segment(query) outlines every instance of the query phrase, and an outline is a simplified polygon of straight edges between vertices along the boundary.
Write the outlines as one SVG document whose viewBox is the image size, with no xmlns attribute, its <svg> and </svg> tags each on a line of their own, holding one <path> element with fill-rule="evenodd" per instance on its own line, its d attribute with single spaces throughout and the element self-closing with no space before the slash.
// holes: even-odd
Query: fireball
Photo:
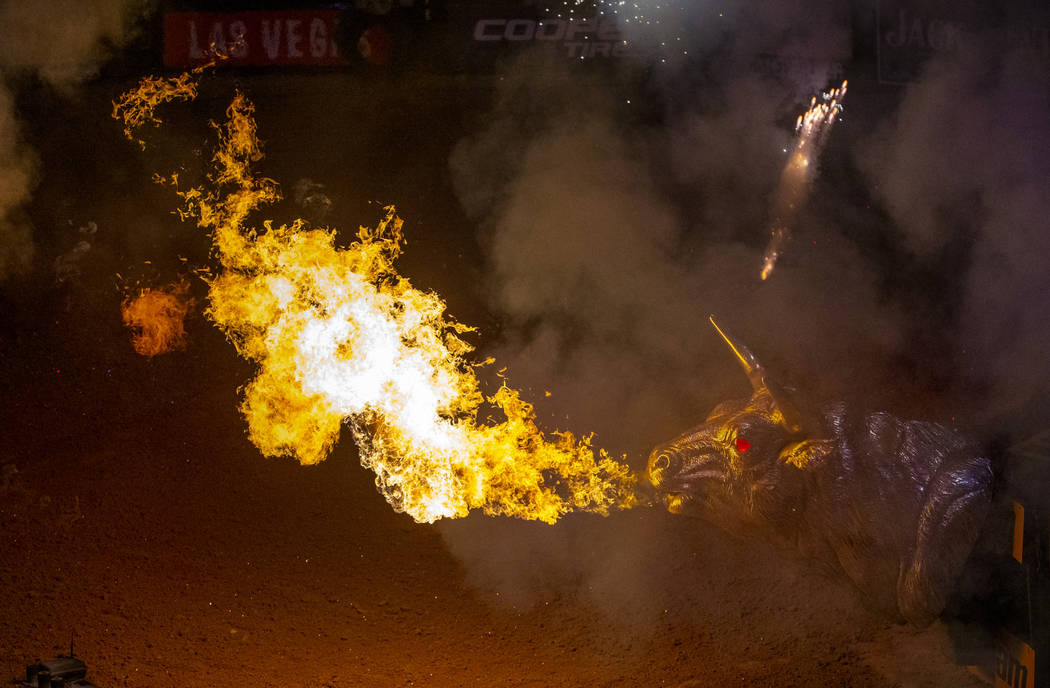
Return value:
<svg viewBox="0 0 1050 688">
<path fill-rule="evenodd" d="M 143 288 L 136 297 L 126 299 L 121 307 L 123 323 L 133 331 L 132 344 L 138 354 L 149 357 L 185 348 L 186 344 L 185 319 L 196 303 L 189 295 L 189 285 L 184 278 L 162 289 Z"/>
</svg>

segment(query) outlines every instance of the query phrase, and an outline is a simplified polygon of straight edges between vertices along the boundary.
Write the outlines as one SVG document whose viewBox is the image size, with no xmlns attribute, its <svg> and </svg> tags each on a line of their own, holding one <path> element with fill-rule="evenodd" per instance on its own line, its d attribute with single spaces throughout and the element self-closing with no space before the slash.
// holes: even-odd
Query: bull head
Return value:
<svg viewBox="0 0 1050 688">
<path fill-rule="evenodd" d="M 751 398 L 727 401 L 714 408 L 703 423 L 671 441 L 656 447 L 651 453 L 647 468 L 648 479 L 665 500 L 670 511 L 700 516 L 732 531 L 750 530 L 750 526 L 765 527 L 774 519 L 778 528 L 788 527 L 783 515 L 794 513 L 792 501 L 799 498 L 799 491 L 792 489 L 806 463 L 821 455 L 821 441 L 807 441 L 801 415 L 784 390 L 767 377 L 765 369 L 748 348 L 730 338 L 711 316 L 710 321 L 743 368 L 754 390 Z"/>
<path fill-rule="evenodd" d="M 697 515 L 731 532 L 763 539 L 807 557 L 814 557 L 845 574 L 874 607 L 920 627 L 928 624 L 943 610 L 947 596 L 974 543 L 990 503 L 995 478 L 990 457 L 981 448 L 949 426 L 935 422 L 899 419 L 885 412 L 857 413 L 840 401 L 824 405 L 819 412 L 802 417 L 784 390 L 768 379 L 762 366 L 747 348 L 734 341 L 711 319 L 712 323 L 745 370 L 754 390 L 751 398 L 720 403 L 700 426 L 652 450 L 646 476 L 672 512 Z"/>
</svg>

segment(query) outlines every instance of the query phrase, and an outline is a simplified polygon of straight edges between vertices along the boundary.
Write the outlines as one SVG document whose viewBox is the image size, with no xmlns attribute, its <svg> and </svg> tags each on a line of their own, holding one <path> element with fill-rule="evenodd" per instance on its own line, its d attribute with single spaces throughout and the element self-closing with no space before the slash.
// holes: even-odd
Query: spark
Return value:
<svg viewBox="0 0 1050 688">
<path fill-rule="evenodd" d="M 790 227 L 798 210 L 804 202 L 808 193 L 808 184 L 815 171 L 814 161 L 818 159 L 829 131 L 842 109 L 842 102 L 847 90 L 848 82 L 844 80 L 840 86 L 822 93 L 819 101 L 815 96 L 811 99 L 809 108 L 796 119 L 795 131 L 797 135 L 796 144 L 782 172 L 774 200 L 773 217 L 773 227 L 770 232 L 770 238 L 763 256 L 760 278 L 765 281 L 773 271 L 786 243 L 790 236 Z"/>
</svg>

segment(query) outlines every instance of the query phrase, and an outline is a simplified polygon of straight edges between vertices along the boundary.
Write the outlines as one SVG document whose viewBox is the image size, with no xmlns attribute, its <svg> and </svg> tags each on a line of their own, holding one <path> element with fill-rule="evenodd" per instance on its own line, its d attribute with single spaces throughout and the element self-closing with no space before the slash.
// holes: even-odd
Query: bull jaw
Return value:
<svg viewBox="0 0 1050 688">
<path fill-rule="evenodd" d="M 689 502 L 693 501 L 696 494 L 701 488 L 713 480 L 719 480 L 723 479 L 723 473 L 716 469 L 707 469 L 693 472 L 669 481 L 656 489 L 664 495 L 664 500 L 670 513 L 680 513 Z"/>
<path fill-rule="evenodd" d="M 675 514 L 681 514 L 684 510 L 687 504 L 693 500 L 692 496 L 683 493 L 675 492 L 666 495 L 665 500 L 668 512 Z"/>
<path fill-rule="evenodd" d="M 706 492 L 706 488 L 714 482 L 722 482 L 725 478 L 724 472 L 716 468 L 705 468 L 682 475 L 677 476 L 670 480 L 660 481 L 664 484 L 654 485 L 658 493 L 662 494 L 664 503 L 670 513 L 681 514 L 694 502 L 699 494 Z"/>
<path fill-rule="evenodd" d="M 722 457 L 713 452 L 689 452 L 694 455 L 688 470 L 679 470 L 669 475 L 665 472 L 651 467 L 645 476 L 657 495 L 657 500 L 663 502 L 670 513 L 679 514 L 684 512 L 700 493 L 704 493 L 709 485 L 723 482 L 726 477 L 722 465 Z"/>
</svg>

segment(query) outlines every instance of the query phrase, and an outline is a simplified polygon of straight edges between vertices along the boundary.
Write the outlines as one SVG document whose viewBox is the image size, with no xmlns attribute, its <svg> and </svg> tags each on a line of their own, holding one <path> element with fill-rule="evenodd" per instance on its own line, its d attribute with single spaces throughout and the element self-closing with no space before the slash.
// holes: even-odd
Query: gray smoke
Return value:
<svg viewBox="0 0 1050 688">
<path fill-rule="evenodd" d="M 1005 51 L 989 36 L 972 36 L 971 50 L 941 57 L 929 65 L 922 79 L 907 89 L 894 118 L 873 135 L 860 154 L 863 165 L 902 238 L 920 261 L 935 263 L 948 254 L 963 254 L 958 273 L 958 313 L 951 325 L 956 343 L 953 352 L 959 370 L 982 392 L 979 416 L 1006 429 L 1032 432 L 1025 424 L 1047 420 L 1038 416 L 1048 411 L 1045 381 L 1050 378 L 1050 361 L 1044 353 L 1050 331 L 1050 262 L 1050 237 L 1045 220 L 1050 214 L 1050 129 L 1050 96 L 1045 86 L 1050 75 L 1045 56 L 1022 50 Z"/>
<path fill-rule="evenodd" d="M 694 62 L 653 67 L 661 86 L 656 99 L 676 106 L 657 126 L 644 125 L 646 101 L 610 86 L 601 75 L 572 69 L 562 61 L 527 56 L 501 79 L 497 104 L 482 130 L 457 145 L 451 164 L 464 207 L 479 219 L 490 261 L 492 305 L 506 318 L 505 342 L 495 356 L 509 367 L 510 382 L 552 393 L 539 407 L 549 425 L 596 432 L 602 444 L 640 464 L 652 443 L 697 420 L 722 397 L 747 394 L 746 383 L 706 321 L 714 312 L 758 349 L 789 363 L 795 377 L 879 376 L 879 362 L 891 357 L 901 340 L 898 309 L 877 297 L 875 270 L 853 245 L 839 237 L 833 212 L 825 208 L 800 216 L 799 223 L 819 227 L 817 250 L 799 247 L 769 286 L 756 282 L 768 233 L 769 203 L 793 140 L 792 123 L 810 97 L 809 83 L 790 69 L 764 71 L 740 55 L 757 56 L 787 41 L 790 56 L 800 38 L 786 30 L 808 18 L 808 29 L 838 45 L 849 26 L 839 9 L 779 8 L 766 15 L 757 4 L 726 20 L 769 30 L 748 32 L 747 45 L 721 51 L 705 46 L 722 67 L 690 95 L 662 91 L 692 85 Z M 708 21 L 708 9 L 697 9 L 679 21 Z"/>
<path fill-rule="evenodd" d="M 37 76 L 56 88 L 69 91 L 95 74 L 104 60 L 128 38 L 134 10 L 143 10 L 143 3 L 130 0 L 60 0 L 45 2 L 33 2 L 29 0 L 8 0 L 0 4 L 0 25 L 4 28 L 0 44 L 0 189 L 0 283 L 11 275 L 26 272 L 32 264 L 35 248 L 32 228 L 24 212 L 24 205 L 30 200 L 37 178 L 37 158 L 24 142 L 10 83 L 26 76 Z"/>
<path fill-rule="evenodd" d="M 15 113 L 13 95 L 0 81 L 0 283 L 7 275 L 24 272 L 31 264 L 34 252 L 31 226 L 21 211 L 21 207 L 31 194 L 35 175 L 36 159 L 22 142 L 20 126 Z"/>
<path fill-rule="evenodd" d="M 756 3 L 739 10 L 718 31 L 709 26 L 709 8 L 693 7 L 670 32 L 689 36 L 689 55 L 657 57 L 643 86 L 612 84 L 599 70 L 587 71 L 549 58 L 527 56 L 502 76 L 496 101 L 481 130 L 458 143 L 450 163 L 462 206 L 477 219 L 491 270 L 485 290 L 504 322 L 501 343 L 490 352 L 536 405 L 544 428 L 597 433 L 596 443 L 641 469 L 649 448 L 699 422 L 717 402 L 751 393 L 745 377 L 706 320 L 712 312 L 759 353 L 766 363 L 820 398 L 850 386 L 876 390 L 907 341 L 902 306 L 881 297 L 878 267 L 841 231 L 838 201 L 815 200 L 800 212 L 787 256 L 767 284 L 759 280 L 772 196 L 791 147 L 794 120 L 832 72 L 827 59 L 804 59 L 834 53 L 848 33 L 848 20 L 837 6 L 774 7 Z M 701 592 L 685 594 L 677 585 L 701 575 L 698 560 L 681 557 L 695 548 L 696 524 L 668 534 L 661 519 L 634 511 L 611 522 L 584 517 L 553 528 L 474 517 L 441 526 L 451 549 L 466 562 L 473 580 L 520 605 L 572 594 L 592 601 L 617 618 L 654 619 L 668 608 L 702 608 Z M 729 33 L 753 26 L 741 45 L 726 45 Z M 774 64 L 762 57 L 782 47 L 791 58 Z M 726 542 L 701 546 L 725 554 Z M 803 51 L 803 36 L 817 44 Z"/>
<path fill-rule="evenodd" d="M 680 75 L 675 70 L 685 65 L 694 70 L 700 57 L 704 62 L 701 71 L 710 71 L 715 81 L 740 77 L 740 72 L 754 69 L 773 70 L 793 87 L 808 96 L 826 87 L 829 80 L 838 77 L 839 63 L 851 53 L 851 28 L 850 5 L 843 3 L 791 0 L 773 3 L 752 1 L 727 4 L 693 2 L 689 0 L 645 0 L 623 4 L 608 0 L 598 3 L 601 10 L 616 18 L 617 25 L 634 53 L 650 56 L 658 68 L 651 77 L 671 85 Z"/>
<path fill-rule="evenodd" d="M 714 24 L 707 3 L 697 3 L 657 36 L 651 27 L 624 28 L 632 40 L 657 45 L 668 36 L 689 36 L 691 57 L 664 55 L 648 65 L 644 86 L 630 88 L 562 63 L 528 55 L 502 76 L 495 104 L 479 131 L 459 143 L 450 162 L 461 203 L 478 222 L 491 269 L 484 288 L 504 322 L 502 341 L 491 352 L 536 404 L 543 427 L 598 433 L 596 442 L 641 468 L 648 448 L 698 422 L 721 400 L 749 394 L 746 380 L 705 320 L 713 312 L 777 374 L 816 399 L 850 396 L 902 415 L 954 415 L 983 432 L 1007 415 L 1045 403 L 1050 360 L 1041 353 L 1050 316 L 1046 188 L 1050 179 L 1045 72 L 1018 54 L 1003 58 L 989 48 L 967 57 L 934 61 L 890 110 L 856 118 L 879 126 L 852 126 L 850 94 L 781 262 L 767 283 L 758 280 L 773 194 L 793 138 L 792 125 L 813 94 L 847 77 L 834 67 L 850 24 L 839 3 L 750 3 L 731 10 L 724 26 Z M 702 606 L 703 591 L 668 601 L 660 591 L 713 564 L 681 559 L 703 526 L 680 522 L 674 532 L 649 515 L 633 512 L 602 525 L 585 517 L 550 529 L 475 517 L 441 526 L 451 549 L 466 562 L 472 580 L 519 605 L 577 594 L 622 617 L 649 618 L 661 604 Z M 665 581 L 654 566 L 677 571 Z"/>
</svg>

